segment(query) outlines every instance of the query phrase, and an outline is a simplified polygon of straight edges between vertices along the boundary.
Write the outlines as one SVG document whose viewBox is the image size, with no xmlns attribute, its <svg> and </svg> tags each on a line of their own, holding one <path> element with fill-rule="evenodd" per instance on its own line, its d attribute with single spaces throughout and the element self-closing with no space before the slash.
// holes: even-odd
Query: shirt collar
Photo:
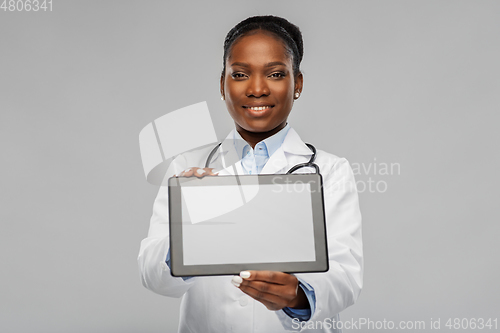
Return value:
<svg viewBox="0 0 500 333">
<path fill-rule="evenodd" d="M 273 155 L 274 153 L 283 143 L 287 134 L 290 129 L 290 125 L 287 123 L 285 127 L 278 132 L 262 141 L 265 144 L 269 157 Z M 241 158 L 243 157 L 243 152 L 246 146 L 250 147 L 248 143 L 243 139 L 236 129 L 234 131 L 234 145 L 238 156 Z"/>
</svg>

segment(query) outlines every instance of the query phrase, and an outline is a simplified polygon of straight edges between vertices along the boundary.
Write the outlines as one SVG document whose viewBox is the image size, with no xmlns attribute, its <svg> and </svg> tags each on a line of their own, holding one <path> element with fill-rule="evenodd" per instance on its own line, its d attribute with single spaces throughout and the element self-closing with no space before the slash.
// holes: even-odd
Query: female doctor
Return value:
<svg viewBox="0 0 500 333">
<path fill-rule="evenodd" d="M 361 290 L 363 266 L 361 231 L 361 217 L 353 172 L 347 160 L 317 149 L 316 162 L 323 177 L 323 185 L 329 259 L 329 271 L 324 273 L 310 273 L 292 274 L 270 271 L 242 271 L 239 276 L 220 276 L 181 278 L 170 275 L 168 198 L 166 187 L 161 187 L 154 204 L 148 237 L 142 240 L 138 260 L 143 285 L 154 292 L 171 297 L 182 297 L 179 332 L 283 332 L 287 331 L 339 332 L 339 313 L 355 302 Z M 303 76 L 299 67 L 304 52 L 300 29 L 283 18 L 272 16 L 255 16 L 240 22 L 227 35 L 224 44 L 223 69 L 220 81 L 221 96 L 236 126 L 213 155 L 212 147 L 201 149 L 180 155 L 170 166 L 166 176 L 198 177 L 228 174 L 285 174 L 292 166 L 309 161 L 313 153 L 286 121 L 295 101 L 299 98 L 303 87 Z M 294 173 L 315 172 L 307 166 Z M 205 167 L 208 155 L 210 167 Z"/>
</svg>

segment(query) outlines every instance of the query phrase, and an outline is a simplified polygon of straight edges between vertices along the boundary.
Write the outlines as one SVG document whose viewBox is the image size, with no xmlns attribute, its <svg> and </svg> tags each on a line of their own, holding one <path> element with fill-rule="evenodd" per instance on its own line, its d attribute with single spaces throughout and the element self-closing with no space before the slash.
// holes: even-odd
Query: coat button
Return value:
<svg viewBox="0 0 500 333">
<path fill-rule="evenodd" d="M 243 307 L 247 305 L 248 305 L 248 297 L 246 296 L 241 296 L 239 300 L 240 305 Z"/>
</svg>

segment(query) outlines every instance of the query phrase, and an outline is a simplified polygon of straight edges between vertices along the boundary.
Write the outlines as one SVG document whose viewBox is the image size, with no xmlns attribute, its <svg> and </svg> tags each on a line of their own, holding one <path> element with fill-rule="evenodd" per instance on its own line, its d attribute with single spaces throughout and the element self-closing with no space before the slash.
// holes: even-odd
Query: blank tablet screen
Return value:
<svg viewBox="0 0 500 333">
<path fill-rule="evenodd" d="M 195 186 L 182 188 L 183 256 L 184 265 L 198 265 L 244 263 L 315 261 L 315 255 L 310 185 L 303 183 L 304 191 L 294 191 L 284 194 L 276 184 L 259 185 Z"/>
</svg>

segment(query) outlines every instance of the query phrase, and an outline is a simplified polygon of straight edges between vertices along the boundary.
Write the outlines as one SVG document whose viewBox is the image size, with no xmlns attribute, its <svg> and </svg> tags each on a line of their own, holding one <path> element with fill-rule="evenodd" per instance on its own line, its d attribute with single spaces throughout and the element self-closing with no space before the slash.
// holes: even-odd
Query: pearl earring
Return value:
<svg viewBox="0 0 500 333">
<path fill-rule="evenodd" d="M 295 96 L 296 99 L 299 98 L 300 94 L 301 93 L 297 92 L 296 91 Z"/>
<path fill-rule="evenodd" d="M 224 100 L 224 96 L 221 96 L 221 100 Z"/>
</svg>

